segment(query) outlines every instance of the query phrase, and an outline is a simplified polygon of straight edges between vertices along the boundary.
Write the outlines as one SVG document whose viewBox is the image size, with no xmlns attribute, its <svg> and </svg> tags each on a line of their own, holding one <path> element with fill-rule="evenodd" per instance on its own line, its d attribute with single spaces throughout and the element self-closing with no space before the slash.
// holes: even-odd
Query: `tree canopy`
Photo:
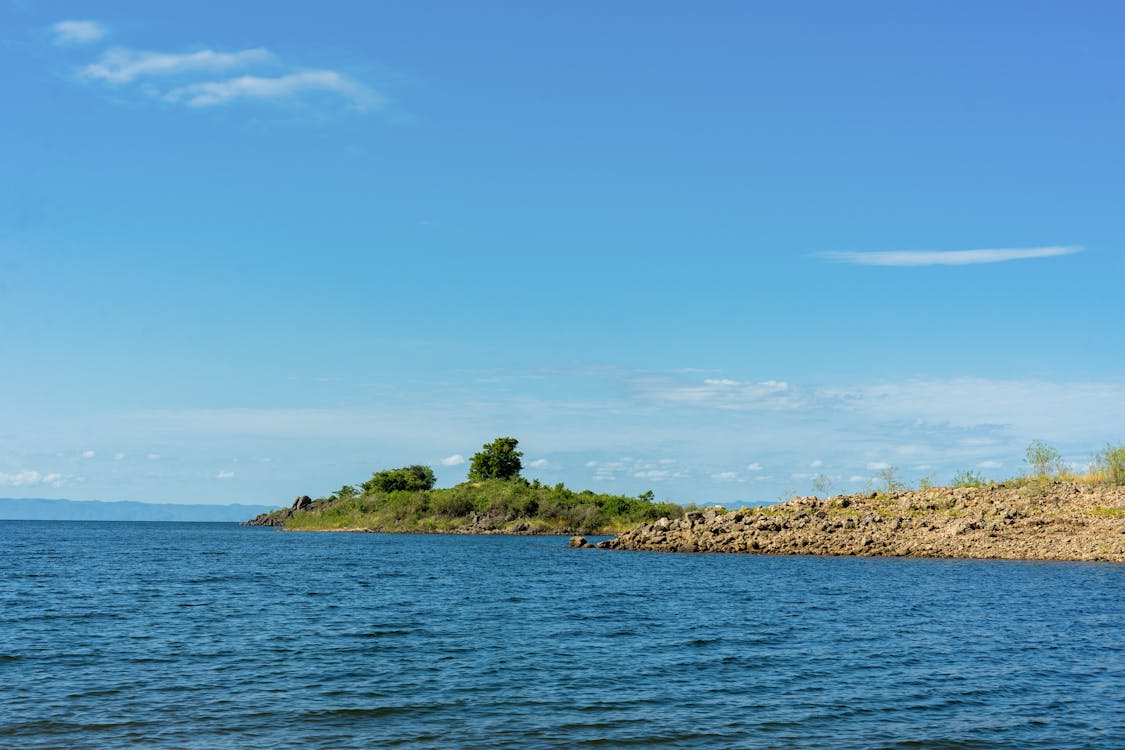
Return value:
<svg viewBox="0 0 1125 750">
<path fill-rule="evenodd" d="M 509 437 L 498 437 L 494 441 L 483 445 L 483 450 L 473 455 L 468 476 L 469 480 L 504 479 L 513 479 L 518 477 L 522 469 L 521 457 L 523 453 L 516 450 L 519 440 Z"/>
<path fill-rule="evenodd" d="M 433 488 L 436 480 L 433 470 L 429 466 L 413 465 L 411 466 L 375 472 L 370 479 L 362 485 L 366 491 L 384 492 L 429 490 Z"/>
</svg>

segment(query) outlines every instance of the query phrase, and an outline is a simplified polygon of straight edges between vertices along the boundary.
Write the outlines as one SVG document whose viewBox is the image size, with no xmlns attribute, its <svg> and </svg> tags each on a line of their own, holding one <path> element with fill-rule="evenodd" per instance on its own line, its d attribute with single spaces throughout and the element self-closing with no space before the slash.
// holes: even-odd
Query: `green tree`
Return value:
<svg viewBox="0 0 1125 750">
<path fill-rule="evenodd" d="M 521 458 L 524 454 L 516 449 L 519 440 L 509 437 L 500 437 L 489 443 L 483 445 L 483 450 L 473 455 L 468 476 L 469 480 L 502 479 L 513 479 L 518 477 L 522 469 Z"/>
<path fill-rule="evenodd" d="M 885 492 L 893 492 L 905 490 L 907 485 L 898 478 L 898 468 L 893 466 L 889 466 L 876 472 L 876 477 L 883 483 Z"/>
<path fill-rule="evenodd" d="M 416 491 L 433 489 L 435 482 L 435 476 L 433 471 L 429 466 L 413 465 L 411 466 L 381 471 L 373 473 L 371 480 L 366 481 L 363 486 L 366 491 L 371 492 Z"/>
<path fill-rule="evenodd" d="M 1039 440 L 1033 440 L 1029 445 L 1026 452 L 1025 460 L 1035 477 L 1045 477 L 1053 473 L 1057 474 L 1061 472 L 1063 463 L 1061 455 L 1057 449 Z"/>
<path fill-rule="evenodd" d="M 832 481 L 830 477 L 822 472 L 813 477 L 812 482 L 812 488 L 817 495 L 827 495 L 832 486 Z"/>
<path fill-rule="evenodd" d="M 332 499 L 349 500 L 355 496 L 356 492 L 356 487 L 349 485 L 343 485 L 340 489 L 336 490 L 331 496 Z"/>
<path fill-rule="evenodd" d="M 1092 463 L 1093 470 L 1100 474 L 1103 481 L 1112 485 L 1125 485 L 1125 445 L 1111 445 L 1107 444 L 1106 448 L 1096 454 Z"/>
</svg>

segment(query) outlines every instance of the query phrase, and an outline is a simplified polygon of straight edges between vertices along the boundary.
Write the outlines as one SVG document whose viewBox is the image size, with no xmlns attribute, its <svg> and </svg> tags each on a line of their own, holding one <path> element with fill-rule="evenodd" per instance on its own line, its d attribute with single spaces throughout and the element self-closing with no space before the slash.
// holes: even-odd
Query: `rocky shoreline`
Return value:
<svg viewBox="0 0 1125 750">
<path fill-rule="evenodd" d="M 1125 488 L 1077 482 L 1027 480 L 1019 483 L 979 487 L 945 488 L 838 496 L 829 498 L 799 497 L 782 504 L 730 511 L 718 506 L 671 520 L 664 517 L 597 544 L 601 549 L 676 552 L 701 552 L 1043 560 L 1101 561 L 1125 562 Z"/>
</svg>

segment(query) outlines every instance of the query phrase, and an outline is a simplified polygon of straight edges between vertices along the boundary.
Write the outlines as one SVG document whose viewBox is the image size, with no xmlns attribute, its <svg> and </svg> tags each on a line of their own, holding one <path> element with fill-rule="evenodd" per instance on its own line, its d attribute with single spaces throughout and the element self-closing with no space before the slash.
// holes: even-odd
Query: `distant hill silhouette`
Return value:
<svg viewBox="0 0 1125 750">
<path fill-rule="evenodd" d="M 182 521 L 205 522 L 238 522 L 273 509 L 271 506 L 234 504 L 218 505 L 196 504 L 150 503 L 127 501 L 78 501 L 63 499 L 10 499 L 0 498 L 0 520 L 80 520 L 103 521 Z"/>
</svg>

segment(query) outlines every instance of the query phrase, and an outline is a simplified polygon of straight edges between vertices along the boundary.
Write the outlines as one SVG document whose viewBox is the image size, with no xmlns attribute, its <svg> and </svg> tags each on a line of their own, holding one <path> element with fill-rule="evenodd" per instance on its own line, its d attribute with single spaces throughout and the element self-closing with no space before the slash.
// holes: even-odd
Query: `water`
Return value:
<svg viewBox="0 0 1125 750">
<path fill-rule="evenodd" d="M 1125 747 L 1125 565 L 653 554 L 568 549 L 564 539 L 287 533 L 222 524 L 0 522 L 0 747 L 337 748 L 460 748 L 611 747 L 1032 748 Z"/>
</svg>

